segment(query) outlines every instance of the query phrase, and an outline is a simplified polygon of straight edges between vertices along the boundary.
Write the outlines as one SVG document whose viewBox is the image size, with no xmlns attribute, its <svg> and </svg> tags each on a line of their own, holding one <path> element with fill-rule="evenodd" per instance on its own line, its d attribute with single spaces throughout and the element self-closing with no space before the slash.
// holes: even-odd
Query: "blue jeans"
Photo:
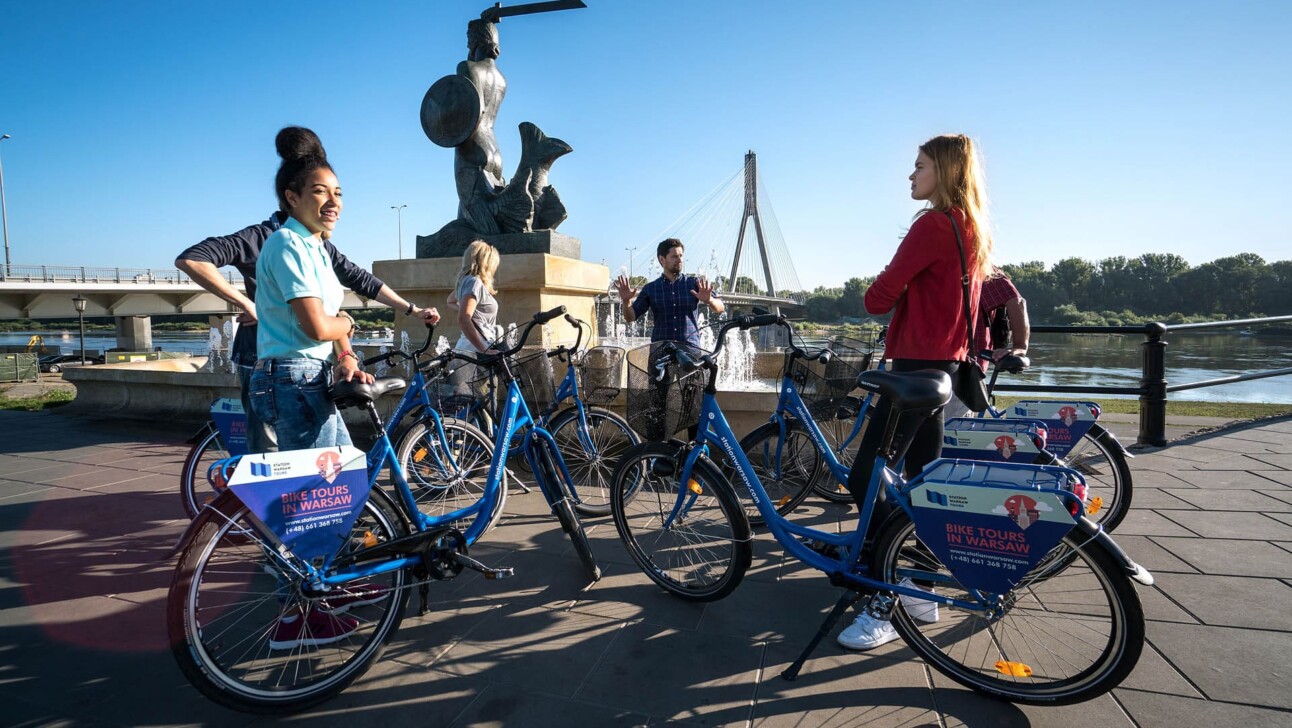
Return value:
<svg viewBox="0 0 1292 728">
<path fill-rule="evenodd" d="M 340 414 L 328 398 L 328 389 L 332 382 L 332 366 L 327 361 L 300 359 L 262 359 L 257 362 L 250 380 L 250 403 L 256 417 L 274 429 L 280 451 L 351 445 L 352 441 Z"/>
<path fill-rule="evenodd" d="M 250 383 L 256 359 L 256 324 L 244 324 L 239 327 L 231 349 L 231 359 L 237 367 L 240 389 L 240 397 L 247 420 L 247 451 L 251 453 L 276 452 L 278 448 L 274 430 L 256 415 L 250 404 Z"/>
</svg>

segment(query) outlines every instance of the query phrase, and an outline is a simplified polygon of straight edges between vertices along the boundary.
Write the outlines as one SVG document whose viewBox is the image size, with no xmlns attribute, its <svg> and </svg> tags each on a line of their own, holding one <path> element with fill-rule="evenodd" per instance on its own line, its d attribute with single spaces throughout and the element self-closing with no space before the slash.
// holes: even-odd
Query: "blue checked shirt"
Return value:
<svg viewBox="0 0 1292 728">
<path fill-rule="evenodd" d="M 678 341 L 699 347 L 699 336 L 697 315 L 700 303 L 697 297 L 691 293 L 698 289 L 698 279 L 693 276 L 682 275 L 672 283 L 662 276 L 648 283 L 641 288 L 632 304 L 632 308 L 636 317 L 640 318 L 649 310 L 653 318 L 652 341 Z M 716 290 L 712 296 L 718 297 Z"/>
</svg>

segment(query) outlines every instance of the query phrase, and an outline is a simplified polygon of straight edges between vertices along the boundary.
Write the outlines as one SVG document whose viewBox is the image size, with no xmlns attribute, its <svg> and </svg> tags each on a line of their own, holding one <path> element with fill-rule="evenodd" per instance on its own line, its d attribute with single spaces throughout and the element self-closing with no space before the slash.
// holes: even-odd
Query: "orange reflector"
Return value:
<svg viewBox="0 0 1292 728">
<path fill-rule="evenodd" d="M 697 495 L 703 495 L 703 490 L 701 486 L 698 481 L 694 479 L 690 479 L 688 482 L 688 486 L 689 490 Z"/>
<path fill-rule="evenodd" d="M 780 499 L 777 503 L 777 508 L 784 506 L 790 499 L 791 501 L 791 496 L 787 494 Z"/>
<path fill-rule="evenodd" d="M 376 536 L 370 531 L 365 531 L 362 540 L 362 545 L 365 547 L 371 547 L 376 546 L 379 542 Z"/>
<path fill-rule="evenodd" d="M 1001 660 L 995 663 L 995 667 L 997 671 L 1003 674 L 1015 677 L 1031 677 L 1033 672 L 1031 667 L 1023 663 L 1013 662 Z"/>
<path fill-rule="evenodd" d="M 836 485 L 836 492 L 838 493 L 842 493 L 847 492 L 847 490 L 845 486 L 841 485 Z"/>
<path fill-rule="evenodd" d="M 1087 514 L 1093 515 L 1099 513 L 1103 506 L 1103 502 L 1102 498 L 1098 496 L 1093 496 L 1089 501 L 1086 507 Z"/>
<path fill-rule="evenodd" d="M 413 461 L 419 463 L 425 458 L 428 453 L 427 449 L 423 447 L 424 448 L 418 448 L 414 454 Z"/>
</svg>

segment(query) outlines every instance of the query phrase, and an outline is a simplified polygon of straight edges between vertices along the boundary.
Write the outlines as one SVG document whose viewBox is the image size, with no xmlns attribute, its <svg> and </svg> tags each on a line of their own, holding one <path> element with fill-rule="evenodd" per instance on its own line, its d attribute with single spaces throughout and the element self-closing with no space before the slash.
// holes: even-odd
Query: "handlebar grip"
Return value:
<svg viewBox="0 0 1292 728">
<path fill-rule="evenodd" d="M 540 325 L 545 324 L 558 317 L 566 313 L 566 308 L 563 304 L 562 306 L 558 306 L 548 311 L 535 314 L 534 319 L 535 323 Z"/>
<path fill-rule="evenodd" d="M 823 349 L 818 355 L 814 360 L 821 363 L 827 363 L 834 357 L 833 352 L 828 349 Z"/>
<path fill-rule="evenodd" d="M 782 318 L 781 314 L 766 313 L 753 316 L 743 316 L 738 319 L 742 330 L 776 324 L 780 322 Z"/>
<path fill-rule="evenodd" d="M 703 366 L 704 361 L 698 361 L 689 354 L 685 349 L 679 348 L 674 352 L 674 356 L 679 366 L 684 372 L 689 373 L 696 371 Z"/>
<path fill-rule="evenodd" d="M 563 316 L 567 323 L 573 327 L 578 328 L 578 321 L 570 314 L 567 313 Z"/>
</svg>

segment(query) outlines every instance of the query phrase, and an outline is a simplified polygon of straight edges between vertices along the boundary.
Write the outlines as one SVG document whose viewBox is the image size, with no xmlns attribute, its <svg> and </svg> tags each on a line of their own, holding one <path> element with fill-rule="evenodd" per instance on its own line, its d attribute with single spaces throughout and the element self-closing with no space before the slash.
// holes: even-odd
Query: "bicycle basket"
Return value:
<svg viewBox="0 0 1292 728">
<path fill-rule="evenodd" d="M 587 404 L 606 406 L 612 403 L 618 395 L 623 385 L 623 370 L 625 351 L 622 347 L 606 346 L 599 346 L 589 349 L 584 355 L 578 370 L 580 398 Z"/>
<path fill-rule="evenodd" d="M 822 375 L 831 397 L 843 397 L 856 388 L 856 382 L 858 375 L 870 368 L 874 352 L 872 343 L 853 339 L 839 338 L 829 346 L 834 355 L 826 364 Z"/>
<path fill-rule="evenodd" d="M 510 366 L 521 392 L 533 415 L 537 417 L 548 412 L 556 403 L 556 393 L 553 370 L 550 358 L 546 350 L 539 350 L 533 353 L 527 353 L 510 359 Z"/>
<path fill-rule="evenodd" d="M 670 358 L 667 346 L 685 347 L 686 345 L 673 342 L 654 342 L 628 351 L 627 412 L 630 425 L 647 441 L 664 441 L 678 431 L 694 425 L 698 420 L 705 381 L 703 368 L 686 374 Z"/>
<path fill-rule="evenodd" d="M 445 416 L 467 418 L 472 407 L 479 403 L 491 413 L 494 409 L 491 398 L 494 389 L 491 385 L 492 373 L 475 365 L 460 361 L 453 361 L 449 368 L 442 368 L 428 380 L 426 388 L 432 407 Z"/>
</svg>

